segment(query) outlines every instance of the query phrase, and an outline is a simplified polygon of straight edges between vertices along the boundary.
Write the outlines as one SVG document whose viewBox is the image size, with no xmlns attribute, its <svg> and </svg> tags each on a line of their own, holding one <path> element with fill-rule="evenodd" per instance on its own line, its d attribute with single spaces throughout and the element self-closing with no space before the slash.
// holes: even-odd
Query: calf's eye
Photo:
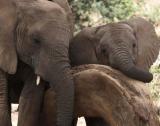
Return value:
<svg viewBox="0 0 160 126">
<path fill-rule="evenodd" d="M 136 46 L 136 44 L 134 42 L 132 46 L 133 46 L 134 49 Z"/>
</svg>

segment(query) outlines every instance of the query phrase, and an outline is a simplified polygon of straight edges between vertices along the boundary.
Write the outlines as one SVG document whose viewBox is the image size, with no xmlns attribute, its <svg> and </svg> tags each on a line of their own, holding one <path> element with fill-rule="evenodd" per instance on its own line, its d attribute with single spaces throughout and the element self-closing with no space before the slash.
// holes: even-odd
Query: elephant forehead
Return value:
<svg viewBox="0 0 160 126">
<path fill-rule="evenodd" d="M 96 35 L 100 37 L 98 38 L 102 38 L 102 36 L 109 41 L 115 41 L 115 39 L 121 39 L 126 37 L 127 38 L 133 37 L 131 37 L 133 32 L 132 28 L 127 25 L 120 23 L 109 23 L 109 24 L 102 26 L 98 28 L 97 27 Z"/>
<path fill-rule="evenodd" d="M 20 1 L 16 3 L 20 10 L 20 12 L 22 12 L 27 15 L 34 17 L 39 17 L 37 16 L 45 18 L 45 16 L 47 16 L 51 18 L 55 16 L 57 14 L 62 13 L 60 14 L 65 14 L 65 12 L 63 8 L 62 8 L 56 3 L 49 1 L 40 0 L 29 2 L 25 2 L 27 1 L 24 0 Z"/>
<path fill-rule="evenodd" d="M 35 8 L 40 9 L 47 12 L 56 11 L 64 11 L 63 8 L 60 7 L 57 3 L 49 1 L 39 0 L 37 3 L 36 1 L 33 7 L 33 8 L 37 7 Z"/>
</svg>

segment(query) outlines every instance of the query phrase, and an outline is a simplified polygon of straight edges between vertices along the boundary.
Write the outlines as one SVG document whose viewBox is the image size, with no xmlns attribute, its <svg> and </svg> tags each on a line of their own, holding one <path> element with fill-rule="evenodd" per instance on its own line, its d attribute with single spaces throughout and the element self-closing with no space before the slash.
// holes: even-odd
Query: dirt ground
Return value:
<svg viewBox="0 0 160 126">
<path fill-rule="evenodd" d="M 12 104 L 12 126 L 17 126 L 18 112 L 16 111 L 18 106 L 17 104 Z M 83 118 L 79 118 L 78 123 L 78 125 L 76 126 L 86 126 L 85 123 L 85 122 Z"/>
</svg>

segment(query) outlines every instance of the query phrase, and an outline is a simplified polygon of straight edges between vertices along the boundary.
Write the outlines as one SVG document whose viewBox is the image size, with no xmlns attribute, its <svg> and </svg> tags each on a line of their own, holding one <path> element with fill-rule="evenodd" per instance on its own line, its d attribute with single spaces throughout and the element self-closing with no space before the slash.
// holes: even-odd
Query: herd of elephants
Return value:
<svg viewBox="0 0 160 126">
<path fill-rule="evenodd" d="M 77 35 L 73 36 L 74 28 L 74 17 L 67 0 L 0 0 L 0 126 L 11 126 L 11 103 L 19 103 L 19 111 L 18 126 L 40 126 L 39 122 L 43 99 L 46 90 L 50 88 L 52 91 L 56 92 L 56 99 L 51 100 L 50 102 L 56 102 L 56 124 L 52 124 L 52 126 L 68 126 L 75 125 L 73 118 L 74 108 L 74 96 L 75 92 L 73 78 L 70 71 L 72 67 L 84 64 L 98 64 L 107 65 L 120 71 L 127 76 L 140 81 L 149 82 L 153 79 L 153 75 L 149 71 L 150 67 L 156 59 L 158 55 L 160 47 L 160 42 L 152 24 L 144 19 L 139 17 L 135 17 L 128 20 L 116 23 L 111 23 L 96 27 L 90 27 L 82 29 Z M 108 126 L 103 121 L 96 118 L 86 118 L 87 126 Z"/>
</svg>

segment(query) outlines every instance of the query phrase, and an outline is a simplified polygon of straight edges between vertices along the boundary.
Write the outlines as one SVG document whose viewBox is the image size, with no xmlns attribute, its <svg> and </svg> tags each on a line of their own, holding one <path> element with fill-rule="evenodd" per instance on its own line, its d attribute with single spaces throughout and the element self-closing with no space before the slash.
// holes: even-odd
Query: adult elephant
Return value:
<svg viewBox="0 0 160 126">
<path fill-rule="evenodd" d="M 112 23 L 105 25 L 97 27 L 90 28 L 86 28 L 84 29 L 73 38 L 71 43 L 70 44 L 70 55 L 71 63 L 73 66 L 85 64 L 94 64 L 92 63 L 99 64 L 108 65 L 119 70 L 126 75 L 132 78 L 145 82 L 150 82 L 153 78 L 152 74 L 148 72 L 150 67 L 157 57 L 159 52 L 160 45 L 160 41 L 159 41 L 154 29 L 153 25 L 144 19 L 139 17 L 136 17 L 124 22 L 114 23 Z"/>
<path fill-rule="evenodd" d="M 116 23 L 112 23 L 105 25 L 97 27 L 89 28 L 84 29 L 73 38 L 70 44 L 70 48 L 69 50 L 71 62 L 72 66 L 75 66 L 85 64 L 99 64 L 108 65 L 114 68 L 119 70 L 126 75 L 131 78 L 145 82 L 150 82 L 153 77 L 149 70 L 150 67 L 156 59 L 158 55 L 160 47 L 160 42 L 155 32 L 153 25 L 144 19 L 139 17 L 135 17 L 127 21 Z M 98 118 L 86 118 L 87 126 L 106 126 L 102 119 Z"/>
<path fill-rule="evenodd" d="M 43 99 L 43 92 L 45 87 L 44 80 L 56 91 L 57 111 L 57 126 L 67 126 L 71 125 L 73 110 L 74 88 L 72 77 L 70 73 L 70 66 L 68 54 L 69 42 L 72 36 L 73 27 L 72 25 L 71 18 L 68 18 L 69 14 L 67 10 L 70 10 L 66 0 L 62 5 L 55 1 L 55 2 L 44 0 L 1 0 L 0 3 L 0 79 L 1 77 L 0 86 L 0 126 L 11 126 L 9 101 L 8 96 L 8 82 L 7 84 L 8 79 L 12 78 L 11 80 L 14 78 L 18 80 L 20 84 L 24 82 L 25 86 L 21 94 L 19 112 L 20 113 L 18 123 L 19 126 L 35 126 L 37 123 L 40 109 L 40 105 Z M 36 77 L 37 79 L 37 84 L 40 83 L 40 85 L 36 87 Z M 22 71 L 20 75 L 16 72 Z"/>
</svg>

